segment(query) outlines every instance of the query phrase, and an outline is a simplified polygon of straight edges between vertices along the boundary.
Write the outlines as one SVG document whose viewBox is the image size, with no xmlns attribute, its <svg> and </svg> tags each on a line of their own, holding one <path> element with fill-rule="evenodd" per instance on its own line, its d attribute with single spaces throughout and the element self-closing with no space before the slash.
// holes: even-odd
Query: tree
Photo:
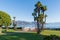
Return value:
<svg viewBox="0 0 60 40">
<path fill-rule="evenodd" d="M 42 6 L 41 9 L 44 16 L 44 12 L 47 10 L 46 6 Z M 43 22 L 42 25 L 41 30 L 43 30 L 44 24 L 46 22 Z"/>
<path fill-rule="evenodd" d="M 42 28 L 43 28 L 43 26 L 44 20 L 43 22 L 44 16 L 44 12 L 46 9 L 45 10 L 46 7 L 42 5 L 40 1 L 39 1 L 35 4 L 35 8 L 33 13 L 32 14 L 34 17 L 34 21 L 38 22 L 37 23 L 37 34 L 39 34 L 40 33 Z M 42 10 L 43 14 L 41 12 Z M 42 25 L 42 26 L 41 27 L 41 25 Z"/>
<path fill-rule="evenodd" d="M 0 16 L 0 34 L 2 30 L 1 25 L 2 27 L 2 18 Z"/>
<path fill-rule="evenodd" d="M 6 12 L 0 11 L 0 28 L 3 26 L 7 27 L 6 28 L 6 32 L 8 28 L 8 25 L 9 27 L 11 23 L 11 19 L 10 14 L 9 16 Z"/>
<path fill-rule="evenodd" d="M 17 17 L 13 17 L 14 20 L 13 21 L 14 30 L 16 30 L 17 21 L 16 23 L 15 18 Z"/>
<path fill-rule="evenodd" d="M 40 31 L 39 24 L 40 26 L 39 22 L 40 24 L 38 16 L 39 18 L 40 15 L 40 9 L 42 5 L 39 0 L 35 5 L 36 9 L 35 7 L 33 15 L 34 16 L 34 20 L 37 21 L 37 33 L 38 35 Z M 37 15 L 37 13 L 38 13 L 38 14 Z M 36 15 L 35 16 L 35 14 L 36 14 Z"/>
<path fill-rule="evenodd" d="M 37 12 L 38 13 L 37 16 L 37 34 L 41 33 L 40 32 L 40 26 L 39 28 L 40 23 L 38 19 L 40 18 L 38 18 L 40 15 L 40 10 L 42 5 L 40 1 L 38 1 L 35 5 L 36 9 L 33 11 Z M 36 11 L 36 10 L 37 10 L 38 11 Z"/>
</svg>

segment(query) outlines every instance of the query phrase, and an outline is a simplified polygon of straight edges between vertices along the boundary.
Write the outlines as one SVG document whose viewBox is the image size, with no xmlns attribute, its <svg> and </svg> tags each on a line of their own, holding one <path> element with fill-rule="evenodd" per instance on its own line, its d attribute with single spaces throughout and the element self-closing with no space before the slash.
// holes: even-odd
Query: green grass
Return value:
<svg viewBox="0 0 60 40">
<path fill-rule="evenodd" d="M 43 37 L 39 35 L 39 36 L 35 33 L 37 32 L 15 32 L 15 30 L 11 29 L 13 30 L 9 29 L 6 33 L 4 31 L 5 34 L 4 35 L 0 35 L 0 40 L 42 40 L 43 38 Z M 5 30 L 4 28 L 3 31 Z"/>
<path fill-rule="evenodd" d="M 8 29 L 7 32 L 15 32 L 15 30 L 13 29 Z M 5 32 L 5 29 L 2 29 L 2 32 Z"/>
<path fill-rule="evenodd" d="M 45 30 L 40 33 L 43 35 L 49 35 L 47 36 L 52 35 L 60 36 L 60 31 L 52 30 Z"/>
<path fill-rule="evenodd" d="M 45 40 L 43 38 L 50 35 L 55 35 L 60 36 L 60 31 L 50 30 L 46 30 L 42 31 L 40 35 L 37 35 L 36 32 L 16 32 L 13 30 L 9 29 L 7 33 L 4 34 L 6 35 L 0 35 L 0 40 Z"/>
<path fill-rule="evenodd" d="M 9 33 L 6 33 L 6 35 L 0 35 L 0 40 L 42 40 L 43 39 L 42 36 L 39 35 L 39 36 L 35 33 L 20 33 L 13 32 Z"/>
</svg>

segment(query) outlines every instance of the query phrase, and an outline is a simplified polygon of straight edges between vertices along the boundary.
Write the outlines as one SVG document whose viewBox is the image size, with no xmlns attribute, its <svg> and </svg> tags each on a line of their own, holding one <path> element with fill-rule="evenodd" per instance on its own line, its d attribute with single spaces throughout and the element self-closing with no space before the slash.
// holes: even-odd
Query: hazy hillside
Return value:
<svg viewBox="0 0 60 40">
<path fill-rule="evenodd" d="M 21 21 L 17 21 L 17 27 L 36 27 L 36 22 L 31 22 Z M 58 22 L 54 23 L 47 23 L 43 26 L 46 28 L 60 28 L 60 23 Z M 11 27 L 13 27 L 12 24 Z"/>
</svg>

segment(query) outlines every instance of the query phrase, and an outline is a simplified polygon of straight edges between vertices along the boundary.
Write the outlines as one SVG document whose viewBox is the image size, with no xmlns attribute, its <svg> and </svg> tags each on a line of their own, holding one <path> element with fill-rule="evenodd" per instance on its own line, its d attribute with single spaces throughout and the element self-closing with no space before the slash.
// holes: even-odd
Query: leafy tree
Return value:
<svg viewBox="0 0 60 40">
<path fill-rule="evenodd" d="M 8 25 L 9 27 L 11 23 L 11 19 L 10 15 L 5 12 L 1 11 L 0 12 L 0 28 L 3 26 L 7 27 L 6 28 L 6 32 L 8 28 Z"/>
</svg>

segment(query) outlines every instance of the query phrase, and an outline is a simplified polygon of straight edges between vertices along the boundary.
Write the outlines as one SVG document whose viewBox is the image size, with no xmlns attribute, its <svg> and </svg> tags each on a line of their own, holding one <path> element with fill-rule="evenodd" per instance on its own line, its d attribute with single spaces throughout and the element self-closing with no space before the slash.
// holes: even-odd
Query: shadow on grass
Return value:
<svg viewBox="0 0 60 40">
<path fill-rule="evenodd" d="M 60 37 L 54 35 L 48 36 L 42 35 L 38 35 L 35 33 L 26 33 L 22 32 L 24 33 L 16 32 L 7 32 L 6 35 L 0 35 L 0 40 L 59 40 L 60 38 Z"/>
</svg>

